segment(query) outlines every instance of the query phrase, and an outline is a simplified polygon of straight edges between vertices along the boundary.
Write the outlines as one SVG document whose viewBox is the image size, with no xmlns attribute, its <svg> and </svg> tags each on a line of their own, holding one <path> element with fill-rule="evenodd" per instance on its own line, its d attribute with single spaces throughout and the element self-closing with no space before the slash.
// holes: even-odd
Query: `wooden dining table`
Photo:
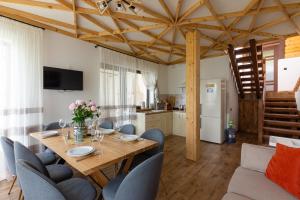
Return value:
<svg viewBox="0 0 300 200">
<path fill-rule="evenodd" d="M 64 138 L 63 134 L 46 138 L 42 137 L 43 132 L 37 132 L 29 134 L 34 138 L 61 157 L 72 167 L 78 171 L 85 176 L 91 177 L 99 186 L 104 187 L 109 181 L 109 179 L 102 170 L 110 166 L 113 166 L 126 159 L 125 166 L 123 170 L 126 174 L 130 167 L 133 160 L 134 156 L 147 150 L 152 149 L 158 146 L 158 143 L 155 141 L 145 139 L 129 142 L 125 142 L 120 139 L 121 133 L 117 132 L 104 136 L 104 139 L 100 142 L 93 142 L 89 137 L 85 137 L 83 141 L 79 144 L 75 144 L 73 137 L 68 140 Z M 96 149 L 94 154 L 85 157 L 79 158 L 70 157 L 66 152 L 70 149 L 79 146 L 87 146 L 85 145 L 92 146 Z M 58 133 L 68 131 L 72 136 L 73 131 L 72 128 L 66 128 L 63 130 L 58 130 Z"/>
</svg>

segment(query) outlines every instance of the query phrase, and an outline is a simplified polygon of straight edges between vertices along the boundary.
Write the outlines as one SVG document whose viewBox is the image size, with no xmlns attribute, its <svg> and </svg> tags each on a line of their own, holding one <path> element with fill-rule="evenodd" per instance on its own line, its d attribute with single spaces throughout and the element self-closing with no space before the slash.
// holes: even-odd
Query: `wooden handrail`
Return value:
<svg viewBox="0 0 300 200">
<path fill-rule="evenodd" d="M 296 92 L 300 89 L 300 77 L 299 77 L 294 87 L 293 91 Z"/>
</svg>

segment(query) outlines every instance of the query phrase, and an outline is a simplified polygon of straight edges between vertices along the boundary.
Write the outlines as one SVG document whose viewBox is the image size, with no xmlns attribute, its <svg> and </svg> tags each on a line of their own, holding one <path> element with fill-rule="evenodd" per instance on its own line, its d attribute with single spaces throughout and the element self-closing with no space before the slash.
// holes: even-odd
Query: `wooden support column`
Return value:
<svg viewBox="0 0 300 200">
<path fill-rule="evenodd" d="M 198 31 L 194 30 L 192 31 L 188 31 L 186 35 L 186 158 L 195 161 L 199 160 L 200 136 L 200 35 Z"/>
</svg>

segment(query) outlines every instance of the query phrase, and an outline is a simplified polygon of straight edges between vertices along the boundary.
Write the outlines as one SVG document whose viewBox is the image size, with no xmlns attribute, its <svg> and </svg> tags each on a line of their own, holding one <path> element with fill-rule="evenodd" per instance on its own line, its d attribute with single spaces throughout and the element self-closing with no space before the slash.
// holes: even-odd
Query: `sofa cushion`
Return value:
<svg viewBox="0 0 300 200">
<path fill-rule="evenodd" d="M 255 171 L 243 168 L 244 167 L 240 167 L 238 168 L 237 168 L 231 180 L 228 188 L 228 192 L 239 194 L 243 196 L 245 196 L 251 199 L 260 200 L 265 200 L 269 199 L 276 200 L 296 200 L 296 197 L 293 196 L 277 185 L 265 177 L 264 173 L 262 173 Z"/>
<path fill-rule="evenodd" d="M 226 193 L 222 199 L 223 200 L 252 200 L 244 196 L 238 194 L 232 193 L 227 193 L 227 195 Z"/>
<path fill-rule="evenodd" d="M 260 172 L 265 173 L 267 167 L 269 162 L 274 154 L 275 154 L 275 148 L 268 147 L 244 143 L 243 145 L 242 143 L 241 160 L 241 166 L 248 169 L 255 170 Z"/>
<path fill-rule="evenodd" d="M 298 148 L 294 148 L 290 147 L 277 143 L 276 149 L 276 153 L 275 154 L 269 163 L 268 167 L 266 171 L 266 177 L 286 190 L 300 199 L 300 149 Z"/>
</svg>

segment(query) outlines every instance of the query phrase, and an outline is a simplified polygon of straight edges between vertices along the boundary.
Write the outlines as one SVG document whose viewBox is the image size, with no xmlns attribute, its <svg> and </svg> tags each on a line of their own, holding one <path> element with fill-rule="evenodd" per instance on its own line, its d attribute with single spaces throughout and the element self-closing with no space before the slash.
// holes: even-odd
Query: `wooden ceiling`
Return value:
<svg viewBox="0 0 300 200">
<path fill-rule="evenodd" d="M 137 15 L 128 10 L 118 13 L 115 8 L 111 6 L 102 16 L 98 11 L 94 0 L 0 0 L 0 15 L 11 18 L 86 41 L 136 57 L 163 64 L 174 64 L 185 62 L 185 33 L 190 29 L 196 29 L 200 31 L 201 58 L 217 56 L 224 54 L 228 44 L 239 46 L 246 45 L 249 39 L 256 39 L 259 43 L 300 35 L 300 0 L 140 0 L 141 4 L 134 4 L 139 10 Z"/>
</svg>

